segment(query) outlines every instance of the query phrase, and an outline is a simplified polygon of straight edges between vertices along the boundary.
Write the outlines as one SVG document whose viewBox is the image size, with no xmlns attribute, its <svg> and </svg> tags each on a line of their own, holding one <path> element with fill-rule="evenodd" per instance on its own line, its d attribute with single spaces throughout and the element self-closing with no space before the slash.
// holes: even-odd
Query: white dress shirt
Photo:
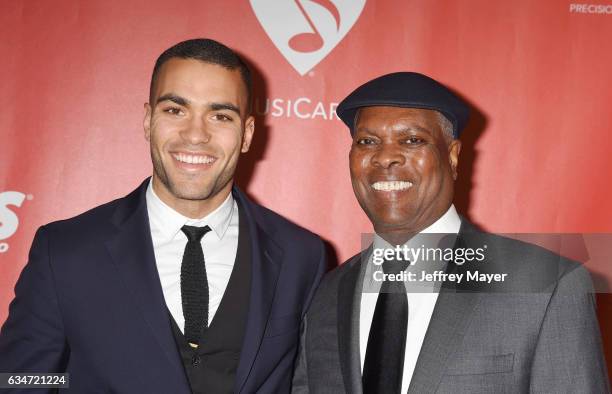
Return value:
<svg viewBox="0 0 612 394">
<path fill-rule="evenodd" d="M 423 288 L 423 292 L 416 292 L 412 290 L 407 293 L 409 310 L 402 382 L 402 393 L 407 392 L 433 311 L 439 294 L 433 283 L 430 287 Z M 369 333 L 379 292 L 372 292 L 376 285 L 372 283 L 374 265 L 370 258 L 365 274 L 360 307 L 360 346 L 361 370 L 363 371 Z M 418 234 L 436 233 L 457 234 L 460 230 L 461 220 L 452 204 L 447 212 L 429 227 Z M 379 236 L 375 235 L 373 248 L 386 248 L 391 246 Z M 381 284 L 378 283 L 378 290 Z"/>
<path fill-rule="evenodd" d="M 166 304 L 170 312 L 180 329 L 184 334 L 184 319 L 182 307 L 180 283 L 181 266 L 184 250 L 187 243 L 187 238 L 181 230 L 183 225 L 202 227 L 207 225 L 212 229 L 202 238 L 201 243 L 204 255 L 209 289 L 209 309 L 208 320 L 209 326 L 218 308 L 230 278 L 236 257 L 238 244 L 239 214 L 237 204 L 231 193 L 219 207 L 201 219 L 190 219 L 180 214 L 168 206 L 156 195 L 150 181 L 146 194 L 147 209 L 156 263 Z"/>
</svg>

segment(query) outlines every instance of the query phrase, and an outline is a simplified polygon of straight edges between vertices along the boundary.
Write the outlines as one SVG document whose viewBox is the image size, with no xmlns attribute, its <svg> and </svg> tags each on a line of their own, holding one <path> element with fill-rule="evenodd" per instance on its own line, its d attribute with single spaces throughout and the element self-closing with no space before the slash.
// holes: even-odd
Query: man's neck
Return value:
<svg viewBox="0 0 612 394">
<path fill-rule="evenodd" d="M 376 234 L 390 245 L 395 246 L 404 244 L 417 235 L 423 233 L 456 233 L 459 231 L 461 220 L 456 211 L 455 207 L 451 204 L 445 211 L 443 214 L 434 219 L 427 221 L 426 224 L 421 226 L 416 229 L 399 229 L 396 231 L 386 231 L 375 228 Z"/>
<path fill-rule="evenodd" d="M 204 200 L 193 200 L 178 198 L 171 193 L 164 187 L 158 184 L 160 181 L 155 177 L 153 177 L 152 186 L 154 192 L 163 203 L 180 214 L 191 219 L 199 219 L 203 218 L 216 209 L 226 200 L 232 188 L 233 182 L 229 182 L 225 187 L 216 194 Z"/>
</svg>

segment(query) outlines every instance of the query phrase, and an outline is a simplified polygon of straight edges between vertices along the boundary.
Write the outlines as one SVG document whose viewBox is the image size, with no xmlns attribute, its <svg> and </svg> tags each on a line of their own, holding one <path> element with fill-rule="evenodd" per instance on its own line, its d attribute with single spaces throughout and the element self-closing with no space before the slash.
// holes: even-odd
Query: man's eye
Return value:
<svg viewBox="0 0 612 394">
<path fill-rule="evenodd" d="M 164 109 L 164 112 L 168 113 L 172 115 L 178 115 L 182 114 L 182 112 L 180 108 L 173 107 L 169 107 L 169 108 Z"/>
<path fill-rule="evenodd" d="M 373 139 L 369 138 L 362 138 L 360 139 L 359 139 L 355 142 L 359 145 L 371 145 L 375 143 L 375 142 Z"/>
<path fill-rule="evenodd" d="M 409 137 L 406 141 L 407 143 L 412 145 L 419 144 L 425 143 L 423 142 L 425 141 L 421 138 L 417 137 Z"/>
<path fill-rule="evenodd" d="M 225 114 L 221 113 L 217 113 L 212 117 L 216 120 L 226 122 L 231 122 L 233 119 L 229 116 Z"/>
</svg>

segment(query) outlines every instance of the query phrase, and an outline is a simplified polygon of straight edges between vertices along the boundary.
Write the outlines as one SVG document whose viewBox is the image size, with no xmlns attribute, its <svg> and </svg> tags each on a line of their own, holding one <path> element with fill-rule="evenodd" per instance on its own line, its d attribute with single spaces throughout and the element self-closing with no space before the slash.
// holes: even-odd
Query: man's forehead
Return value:
<svg viewBox="0 0 612 394">
<path fill-rule="evenodd" d="M 162 65 L 157 76 L 153 94 L 157 98 L 170 94 L 183 97 L 189 101 L 204 101 L 201 103 L 216 102 L 220 100 L 224 102 L 231 102 L 236 105 L 243 104 L 247 94 L 238 69 L 228 69 L 222 66 L 193 59 L 172 58 Z"/>
<path fill-rule="evenodd" d="M 231 69 L 215 64 L 194 59 L 171 58 L 161 66 L 156 79 L 159 86 L 165 83 L 212 84 L 222 82 L 234 84 L 242 88 L 240 72 L 236 69 Z"/>
</svg>

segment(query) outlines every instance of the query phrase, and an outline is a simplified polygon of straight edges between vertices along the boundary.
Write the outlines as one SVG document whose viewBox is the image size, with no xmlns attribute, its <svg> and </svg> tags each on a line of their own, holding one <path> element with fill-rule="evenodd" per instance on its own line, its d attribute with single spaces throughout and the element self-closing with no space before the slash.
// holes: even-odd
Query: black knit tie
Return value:
<svg viewBox="0 0 612 394">
<path fill-rule="evenodd" d="M 198 348 L 201 332 L 208 326 L 208 311 L 209 291 L 204 256 L 200 241 L 205 234 L 211 230 L 209 226 L 201 227 L 188 226 L 186 225 L 181 229 L 187 237 L 188 241 L 185 248 L 181 268 L 181 295 L 183 314 L 185 319 L 184 334 L 187 341 L 192 348 Z"/>
<path fill-rule="evenodd" d="M 384 281 L 378 297 L 369 333 L 363 370 L 362 382 L 364 394 L 399 394 L 401 390 L 408 318 L 408 302 L 403 281 Z M 382 264 L 384 273 L 395 274 L 405 270 L 408 265 L 408 261 L 386 261 Z"/>
</svg>

